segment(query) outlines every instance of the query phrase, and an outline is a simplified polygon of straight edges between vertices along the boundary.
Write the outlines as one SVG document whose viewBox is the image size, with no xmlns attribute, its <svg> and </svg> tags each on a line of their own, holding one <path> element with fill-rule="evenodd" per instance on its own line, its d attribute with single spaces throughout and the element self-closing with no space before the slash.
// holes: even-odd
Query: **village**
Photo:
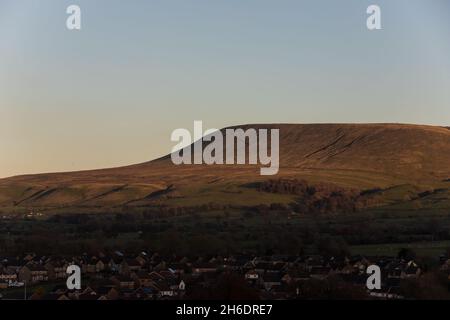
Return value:
<svg viewBox="0 0 450 320">
<path fill-rule="evenodd" d="M 405 299 L 401 291 L 402 283 L 412 279 L 418 279 L 425 274 L 423 267 L 414 260 L 389 257 L 368 257 L 358 256 L 338 258 L 332 257 L 326 258 L 318 255 L 304 256 L 285 256 L 281 255 L 259 256 L 244 254 L 230 256 L 198 257 L 193 258 L 173 256 L 163 257 L 157 253 L 149 253 L 127 254 L 117 251 L 111 254 L 85 255 L 73 257 L 52 257 L 40 256 L 32 253 L 19 257 L 0 257 L 0 299 L 9 300 L 171 300 L 198 299 L 217 299 L 280 300 L 334 298 L 379 299 Z M 80 265 L 82 272 L 82 288 L 78 290 L 68 290 L 66 284 L 66 267 L 73 264 Z M 366 287 L 367 267 L 374 263 L 381 267 L 382 275 L 382 286 L 380 290 L 369 291 Z M 450 259 L 441 256 L 440 271 L 448 277 L 450 273 Z"/>
</svg>

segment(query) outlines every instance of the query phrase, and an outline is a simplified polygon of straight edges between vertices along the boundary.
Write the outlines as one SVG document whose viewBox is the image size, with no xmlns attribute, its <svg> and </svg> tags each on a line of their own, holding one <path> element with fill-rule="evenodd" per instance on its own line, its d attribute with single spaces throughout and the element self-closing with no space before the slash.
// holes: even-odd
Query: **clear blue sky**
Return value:
<svg viewBox="0 0 450 320">
<path fill-rule="evenodd" d="M 64 1 L 60 0 L 0 0 L 0 177 L 17 174 L 108 167 L 146 161 L 169 152 L 174 143 L 170 141 L 170 134 L 176 127 L 192 128 L 193 120 L 203 120 L 206 127 L 217 128 L 233 124 L 275 122 L 309 123 L 314 122 L 393 122 L 450 125 L 450 2 L 446 0 L 392 0 L 388 1 L 342 0 L 158 0 L 95 0 Z M 65 29 L 66 6 L 77 3 L 82 9 L 82 30 L 78 32 Z M 366 27 L 366 7 L 371 4 L 381 5 L 383 30 L 370 32 Z"/>
</svg>

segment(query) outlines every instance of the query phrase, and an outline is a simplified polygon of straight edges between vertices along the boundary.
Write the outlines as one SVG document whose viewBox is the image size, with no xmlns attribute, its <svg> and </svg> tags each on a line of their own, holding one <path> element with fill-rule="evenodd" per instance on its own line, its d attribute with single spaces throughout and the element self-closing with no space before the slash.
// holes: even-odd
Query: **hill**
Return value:
<svg viewBox="0 0 450 320">
<path fill-rule="evenodd" d="M 418 125 L 384 124 L 260 124 L 239 126 L 243 128 L 280 128 L 280 169 L 277 176 L 259 176 L 259 166 L 249 165 L 187 165 L 175 166 L 168 156 L 149 162 L 118 168 L 86 171 L 18 176 L 0 180 L 0 211 L 7 212 L 33 209 L 46 210 L 79 210 L 96 209 L 101 211 L 130 206 L 143 208 L 153 206 L 182 207 L 194 207 L 203 205 L 218 206 L 249 206 L 297 203 L 305 198 L 307 190 L 315 189 L 314 201 L 319 201 L 321 197 L 329 199 L 339 194 L 339 201 L 353 201 L 362 206 L 383 205 L 421 206 L 425 204 L 445 208 L 450 207 L 450 132 L 449 128 Z"/>
</svg>

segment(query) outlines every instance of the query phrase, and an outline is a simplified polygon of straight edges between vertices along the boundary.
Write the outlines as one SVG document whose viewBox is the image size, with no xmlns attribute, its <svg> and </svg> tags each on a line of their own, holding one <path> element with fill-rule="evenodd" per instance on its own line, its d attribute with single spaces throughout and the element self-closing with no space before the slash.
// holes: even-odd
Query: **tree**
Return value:
<svg viewBox="0 0 450 320">
<path fill-rule="evenodd" d="M 411 261 L 415 259 L 416 258 L 416 254 L 412 249 L 408 248 L 401 248 L 398 254 L 398 258 L 407 261 Z"/>
</svg>

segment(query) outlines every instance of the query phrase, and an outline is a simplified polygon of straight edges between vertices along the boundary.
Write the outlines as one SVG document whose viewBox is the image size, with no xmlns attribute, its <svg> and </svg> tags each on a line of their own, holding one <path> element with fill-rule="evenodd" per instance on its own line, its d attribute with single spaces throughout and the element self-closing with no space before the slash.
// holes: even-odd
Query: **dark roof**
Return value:
<svg viewBox="0 0 450 320">
<path fill-rule="evenodd" d="M 101 297 L 96 293 L 85 293 L 87 294 L 83 294 L 79 295 L 79 300 L 97 300 Z"/>
<path fill-rule="evenodd" d="M 123 275 L 115 275 L 117 276 L 113 276 L 120 282 L 134 282 L 134 281 L 131 277 Z"/>
<path fill-rule="evenodd" d="M 141 264 L 135 259 L 126 259 L 125 262 L 129 265 L 127 266 L 134 267 L 141 267 Z"/>
<path fill-rule="evenodd" d="M 276 274 L 269 273 L 265 274 L 262 277 L 265 283 L 266 282 L 281 282 L 281 280 L 282 278 L 280 274 Z"/>
<path fill-rule="evenodd" d="M 104 295 L 108 294 L 112 289 L 116 289 L 114 287 L 110 286 L 104 286 L 100 287 L 95 290 L 94 290 L 97 294 L 101 296 Z"/>
</svg>

